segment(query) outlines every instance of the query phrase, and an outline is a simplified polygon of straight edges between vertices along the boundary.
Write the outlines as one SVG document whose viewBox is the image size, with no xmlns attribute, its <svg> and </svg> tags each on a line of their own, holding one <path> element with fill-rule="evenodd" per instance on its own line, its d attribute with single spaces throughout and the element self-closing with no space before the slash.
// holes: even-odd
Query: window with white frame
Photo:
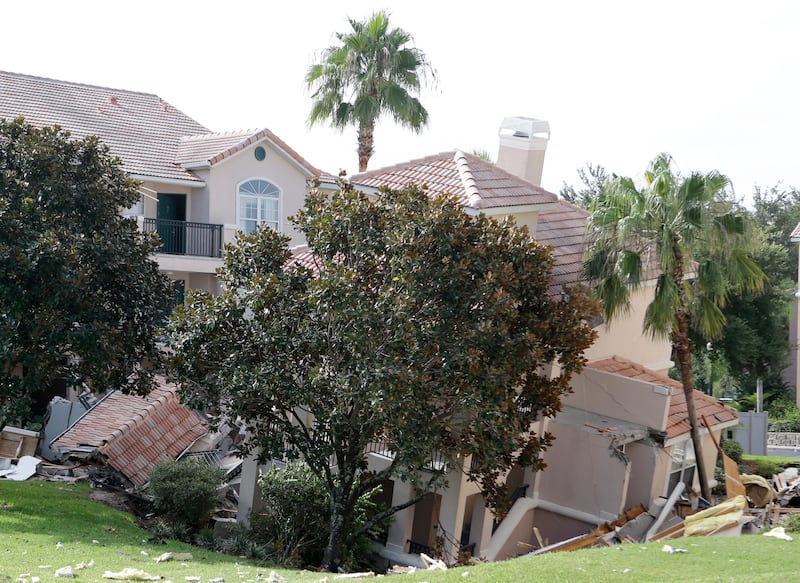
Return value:
<svg viewBox="0 0 800 583">
<path fill-rule="evenodd" d="M 678 482 L 683 482 L 687 488 L 691 487 L 693 482 L 696 468 L 696 460 L 692 440 L 688 440 L 673 445 L 670 453 L 671 459 L 671 464 L 669 478 L 666 495 L 669 495 L 674 489 Z"/>
<path fill-rule="evenodd" d="M 277 231 L 280 231 L 280 191 L 274 184 L 262 179 L 251 179 L 240 184 L 237 191 L 238 201 L 238 224 L 240 229 L 246 233 L 250 233 L 260 224 L 264 223 Z"/>
</svg>

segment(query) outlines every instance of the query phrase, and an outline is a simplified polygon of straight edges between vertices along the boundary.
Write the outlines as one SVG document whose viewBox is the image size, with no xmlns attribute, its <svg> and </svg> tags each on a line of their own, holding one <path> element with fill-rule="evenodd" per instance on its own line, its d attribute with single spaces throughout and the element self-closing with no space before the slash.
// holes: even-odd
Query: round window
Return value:
<svg viewBox="0 0 800 583">
<path fill-rule="evenodd" d="M 266 156 L 266 152 L 264 148 L 261 146 L 259 146 L 255 148 L 254 153 L 255 158 L 259 161 L 263 161 L 264 160 Z"/>
</svg>

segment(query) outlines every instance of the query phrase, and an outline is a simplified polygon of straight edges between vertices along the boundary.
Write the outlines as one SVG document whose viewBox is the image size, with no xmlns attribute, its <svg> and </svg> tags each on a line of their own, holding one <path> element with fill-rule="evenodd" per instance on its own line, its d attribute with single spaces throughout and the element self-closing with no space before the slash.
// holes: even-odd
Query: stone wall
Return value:
<svg viewBox="0 0 800 583">
<path fill-rule="evenodd" d="M 767 443 L 769 447 L 800 448 L 800 433 L 778 432 L 768 432 L 768 439 Z"/>
</svg>

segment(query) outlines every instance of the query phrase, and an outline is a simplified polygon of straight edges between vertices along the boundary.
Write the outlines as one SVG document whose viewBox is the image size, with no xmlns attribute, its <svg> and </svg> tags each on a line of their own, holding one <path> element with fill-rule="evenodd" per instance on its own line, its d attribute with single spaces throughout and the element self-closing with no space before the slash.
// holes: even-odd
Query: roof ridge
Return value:
<svg viewBox="0 0 800 583">
<path fill-rule="evenodd" d="M 435 160 L 452 159 L 459 150 L 450 150 L 417 158 L 387 166 L 365 171 L 366 172 L 355 174 L 350 176 L 351 182 L 353 178 L 369 178 L 373 176 L 382 174 L 424 162 Z"/>
<path fill-rule="evenodd" d="M 460 150 L 456 150 L 454 154 L 453 159 L 467 195 L 466 198 L 466 205 L 472 208 L 482 208 L 482 198 L 475 179 L 472 173 L 469 160 L 466 156 L 464 152 Z"/>
<path fill-rule="evenodd" d="M 64 85 L 75 86 L 87 88 L 105 90 L 128 94 L 132 94 L 146 96 L 160 97 L 158 94 L 111 87 L 77 82 L 41 76 L 4 71 L 0 70 L 0 75 L 6 75 L 15 77 L 48 82 Z"/>
</svg>

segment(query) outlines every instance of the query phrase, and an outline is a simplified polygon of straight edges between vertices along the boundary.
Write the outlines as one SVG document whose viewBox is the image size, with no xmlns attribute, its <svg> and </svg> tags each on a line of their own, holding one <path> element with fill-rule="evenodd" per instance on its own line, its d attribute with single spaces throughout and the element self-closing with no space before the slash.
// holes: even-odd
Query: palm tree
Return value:
<svg viewBox="0 0 800 583">
<path fill-rule="evenodd" d="M 413 94 L 418 94 L 422 83 L 428 75 L 435 79 L 435 73 L 423 52 L 407 45 L 412 41 L 411 35 L 399 27 L 390 29 L 387 12 L 380 11 L 363 21 L 348 19 L 352 30 L 346 33 L 336 33 L 339 44 L 323 49 L 319 62 L 310 67 L 305 78 L 308 89 L 312 91 L 312 107 L 309 117 L 309 126 L 328 119 L 333 127 L 341 130 L 350 125 L 356 125 L 358 132 L 359 172 L 364 172 L 374 151 L 374 131 L 376 123 L 383 114 L 390 114 L 395 122 L 418 133 L 428 124 L 428 112 Z"/>
<path fill-rule="evenodd" d="M 654 298 L 646 308 L 643 326 L 652 336 L 669 337 L 683 384 L 702 494 L 707 500 L 710 495 L 703 457 L 694 399 L 694 385 L 691 360 L 690 323 L 709 340 L 718 337 L 726 323 L 722 310 L 730 294 L 737 292 L 756 292 L 761 290 L 766 277 L 752 259 L 748 235 L 749 223 L 745 214 L 724 195 L 729 179 L 715 171 L 705 174 L 695 172 L 686 177 L 673 173 L 671 156 L 662 153 L 651 162 L 645 174 L 645 186 L 639 190 L 630 178 L 614 178 L 606 182 L 602 196 L 595 200 L 587 227 L 588 251 L 585 264 L 585 274 L 592 283 L 595 296 L 602 304 L 607 321 L 628 310 L 630 291 L 640 286 L 648 271 L 658 272 Z"/>
</svg>

